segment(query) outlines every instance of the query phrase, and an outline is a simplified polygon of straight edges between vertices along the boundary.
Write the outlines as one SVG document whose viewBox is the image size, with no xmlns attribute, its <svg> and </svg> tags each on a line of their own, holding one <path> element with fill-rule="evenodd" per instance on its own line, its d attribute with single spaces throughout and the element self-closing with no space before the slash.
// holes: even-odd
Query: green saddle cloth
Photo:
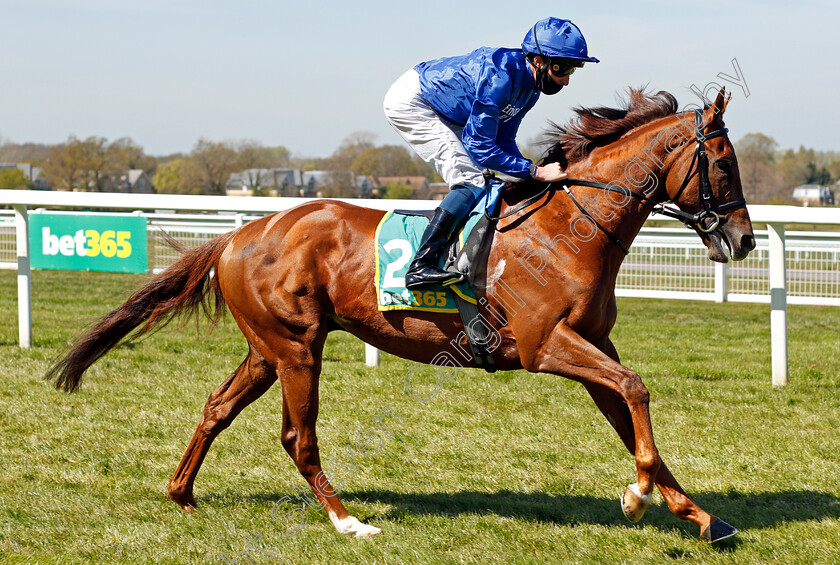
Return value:
<svg viewBox="0 0 840 565">
<path fill-rule="evenodd" d="M 422 290 L 411 291 L 405 288 L 405 274 L 419 246 L 423 233 L 431 220 L 425 215 L 410 215 L 388 211 L 377 226 L 374 243 L 376 267 L 375 282 L 379 310 L 413 310 L 446 313 L 454 313 L 458 311 L 453 294 L 457 293 L 460 297 L 472 303 L 476 302 L 475 292 L 470 284 L 465 281 L 446 287 L 437 286 Z M 460 250 L 468 236 L 482 216 L 479 212 L 471 215 L 459 233 L 455 251 Z M 443 268 L 447 252 L 440 254 L 439 267 Z"/>
</svg>

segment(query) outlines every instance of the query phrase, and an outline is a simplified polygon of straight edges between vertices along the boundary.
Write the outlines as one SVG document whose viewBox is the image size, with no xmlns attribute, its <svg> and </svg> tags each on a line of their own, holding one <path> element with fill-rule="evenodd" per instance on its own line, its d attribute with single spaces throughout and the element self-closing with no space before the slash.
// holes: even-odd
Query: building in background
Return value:
<svg viewBox="0 0 840 565">
<path fill-rule="evenodd" d="M 803 206 L 831 206 L 835 205 L 835 193 L 829 187 L 815 184 L 801 185 L 793 189 L 792 198 Z"/>
<path fill-rule="evenodd" d="M 246 196 L 260 195 L 273 196 L 300 196 L 299 191 L 303 185 L 302 172 L 296 169 L 274 168 L 256 168 L 230 174 L 225 186 L 227 195 Z"/>
<path fill-rule="evenodd" d="M 313 197 L 336 196 L 369 198 L 375 196 L 374 181 L 371 177 L 346 172 L 326 170 L 316 170 L 306 171 L 276 168 L 277 169 L 251 169 L 231 174 L 226 183 L 226 194 L 230 196 L 280 196 Z"/>
<path fill-rule="evenodd" d="M 113 190 L 117 192 L 144 193 L 155 193 L 154 185 L 152 180 L 144 170 L 140 169 L 132 169 L 125 173 L 120 175 L 115 175 L 113 182 Z"/>
<path fill-rule="evenodd" d="M 49 186 L 44 178 L 43 171 L 40 167 L 36 167 L 28 163 L 0 163 L 0 170 L 17 168 L 22 172 L 24 177 L 38 190 L 49 190 Z"/>
<path fill-rule="evenodd" d="M 412 191 L 413 198 L 418 199 L 429 199 L 429 189 L 430 185 L 428 179 L 422 176 L 381 176 L 373 178 L 374 186 L 377 190 L 385 186 L 398 184 L 410 187 Z"/>
<path fill-rule="evenodd" d="M 429 194 L 428 199 L 435 200 L 442 200 L 449 193 L 450 189 L 449 185 L 444 182 L 437 182 L 429 184 Z"/>
</svg>

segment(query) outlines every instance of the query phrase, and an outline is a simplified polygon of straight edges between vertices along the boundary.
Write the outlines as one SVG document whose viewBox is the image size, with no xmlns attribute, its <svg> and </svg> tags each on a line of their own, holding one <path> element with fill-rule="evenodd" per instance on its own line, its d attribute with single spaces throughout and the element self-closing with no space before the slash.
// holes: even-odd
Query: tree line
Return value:
<svg viewBox="0 0 840 565">
<path fill-rule="evenodd" d="M 773 204 L 794 204 L 791 195 L 793 187 L 805 184 L 814 184 L 830 186 L 840 181 L 840 154 L 834 151 L 818 151 L 800 146 L 799 150 L 788 149 L 780 150 L 777 142 L 771 137 L 761 133 L 752 133 L 746 135 L 734 144 L 745 196 L 749 202 Z"/>
<path fill-rule="evenodd" d="M 200 138 L 190 152 L 157 157 L 146 154 L 142 147 L 127 136 L 111 142 L 96 135 L 81 140 L 72 135 L 66 142 L 55 145 L 0 143 L 0 163 L 30 163 L 42 169 L 43 180 L 52 188 L 66 190 L 79 188 L 92 191 L 102 191 L 107 189 L 109 179 L 123 175 L 130 169 L 142 169 L 150 176 L 158 193 L 222 195 L 231 174 L 251 170 L 285 168 L 304 171 L 321 170 L 328 171 L 327 182 L 323 189 L 324 196 L 351 197 L 357 189 L 351 175 L 384 177 L 391 176 L 423 176 L 434 182 L 441 180 L 424 162 L 403 147 L 392 145 L 376 146 L 374 134 L 359 132 L 348 136 L 331 156 L 324 158 L 294 157 L 285 146 L 268 147 L 256 141 L 246 140 L 218 142 Z M 32 188 L 31 184 L 18 169 L 0 170 L 0 188 Z M 249 182 L 257 194 L 267 193 L 267 179 L 261 179 L 258 172 L 253 172 Z"/>
<path fill-rule="evenodd" d="M 223 195 L 231 173 L 261 169 L 286 168 L 304 171 L 323 170 L 330 173 L 321 194 L 330 197 L 350 197 L 358 195 L 353 175 L 378 177 L 401 176 L 421 176 L 440 183 L 440 176 L 403 146 L 375 144 L 375 135 L 365 132 L 357 132 L 345 138 L 333 154 L 325 158 L 294 157 L 285 146 L 267 147 L 256 141 L 246 140 L 219 142 L 199 139 L 190 152 L 157 157 L 146 154 L 142 147 L 127 136 L 113 141 L 97 136 L 81 139 L 71 136 L 63 143 L 55 145 L 0 143 L 0 163 L 30 163 L 42 169 L 47 185 L 57 189 L 80 188 L 93 191 L 106 190 L 109 180 L 131 169 L 143 169 L 152 179 L 158 193 Z M 773 138 L 761 133 L 749 133 L 735 143 L 736 152 L 745 196 L 752 203 L 792 203 L 791 194 L 793 188 L 802 184 L 832 185 L 840 179 L 840 154 L 834 151 L 819 151 L 805 148 L 781 150 Z M 28 179 L 17 169 L 0 169 L 0 188 L 31 188 Z M 248 178 L 256 194 L 268 193 L 267 179 Z M 526 155 L 539 154 L 532 146 L 524 150 Z"/>
</svg>

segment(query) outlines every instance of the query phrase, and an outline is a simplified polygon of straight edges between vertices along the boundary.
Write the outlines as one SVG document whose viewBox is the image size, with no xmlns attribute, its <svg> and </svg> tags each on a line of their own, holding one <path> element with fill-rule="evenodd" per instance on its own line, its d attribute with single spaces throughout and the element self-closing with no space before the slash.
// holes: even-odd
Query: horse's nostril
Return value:
<svg viewBox="0 0 840 565">
<path fill-rule="evenodd" d="M 753 235 L 744 235 L 741 239 L 741 245 L 744 250 L 748 251 L 752 251 L 756 246 L 756 241 Z"/>
</svg>

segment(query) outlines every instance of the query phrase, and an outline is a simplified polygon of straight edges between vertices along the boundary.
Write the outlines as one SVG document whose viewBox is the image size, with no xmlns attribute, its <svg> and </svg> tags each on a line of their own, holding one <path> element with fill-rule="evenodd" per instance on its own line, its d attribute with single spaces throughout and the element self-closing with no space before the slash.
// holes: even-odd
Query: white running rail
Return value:
<svg viewBox="0 0 840 565">
<path fill-rule="evenodd" d="M 748 207 L 753 224 L 767 224 L 766 229 L 756 229 L 757 247 L 744 262 L 724 264 L 711 263 L 706 256 L 706 249 L 695 234 L 674 222 L 675 227 L 644 228 L 636 239 L 618 277 L 616 294 L 620 296 L 771 303 L 772 381 L 774 385 L 786 385 L 788 373 L 787 352 L 787 304 L 840 305 L 840 231 L 828 231 L 840 227 L 840 209 L 757 205 Z M 149 219 L 149 268 L 155 272 L 165 268 L 178 257 L 162 240 L 158 232 L 163 230 L 188 246 L 196 245 L 263 215 L 296 206 L 313 199 L 300 198 L 239 197 L 0 190 L 0 205 L 9 205 L 13 210 L 0 210 L 0 268 L 18 269 L 19 339 L 20 347 L 30 347 L 32 342 L 30 272 L 28 238 L 28 214 L 33 207 L 129 210 Z M 377 209 L 433 209 L 438 201 L 342 199 L 347 202 Z M 785 231 L 785 224 L 829 228 L 822 231 Z M 372 365 L 378 363 L 378 352 L 368 345 L 365 362 Z"/>
</svg>

